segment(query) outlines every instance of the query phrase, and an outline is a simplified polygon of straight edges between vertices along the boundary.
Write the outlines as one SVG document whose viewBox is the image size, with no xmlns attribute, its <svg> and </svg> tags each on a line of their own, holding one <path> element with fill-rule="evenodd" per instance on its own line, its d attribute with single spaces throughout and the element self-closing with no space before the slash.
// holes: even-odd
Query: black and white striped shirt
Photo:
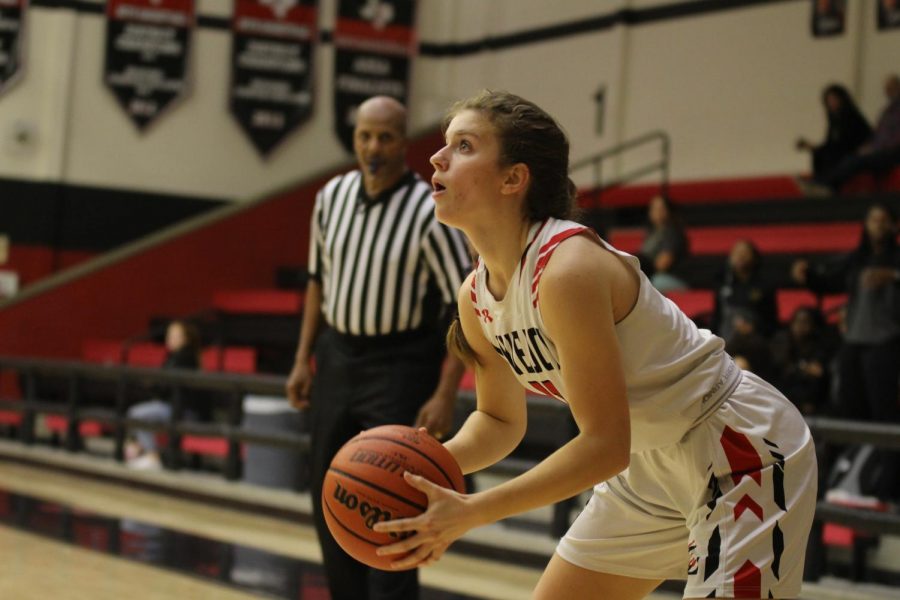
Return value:
<svg viewBox="0 0 900 600">
<path fill-rule="evenodd" d="M 318 193 L 311 221 L 309 264 L 310 276 L 323 286 L 323 313 L 328 324 L 340 333 L 361 336 L 389 335 L 433 326 L 437 318 L 447 307 L 455 305 L 456 293 L 470 267 L 464 240 L 460 233 L 439 223 L 435 217 L 431 186 L 409 171 L 394 189 L 384 192 L 373 202 L 363 192 L 361 171 L 356 170 L 331 179 Z"/>
</svg>

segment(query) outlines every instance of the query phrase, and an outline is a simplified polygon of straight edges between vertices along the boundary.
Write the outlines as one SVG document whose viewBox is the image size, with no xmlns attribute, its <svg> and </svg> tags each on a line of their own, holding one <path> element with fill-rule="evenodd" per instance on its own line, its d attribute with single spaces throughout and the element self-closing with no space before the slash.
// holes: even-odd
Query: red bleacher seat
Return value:
<svg viewBox="0 0 900 600">
<path fill-rule="evenodd" d="M 253 290 L 224 290 L 213 293 L 213 307 L 217 310 L 228 313 L 247 314 L 296 314 L 301 311 L 303 303 L 303 293 L 295 291 L 272 289 L 257 289 Z"/>
<path fill-rule="evenodd" d="M 100 339 L 87 339 L 82 342 L 81 359 L 87 362 L 105 364 L 121 364 L 123 357 L 123 345 L 121 341 Z"/>
<path fill-rule="evenodd" d="M 206 437 L 202 436 L 184 435 L 181 441 L 181 448 L 183 452 L 187 453 L 221 457 L 227 456 L 228 450 L 228 443 L 224 438 L 216 437 Z"/>
<path fill-rule="evenodd" d="M 223 354 L 222 371 L 229 373 L 236 373 L 251 374 L 256 372 L 257 352 L 255 348 L 249 347 L 225 347 Z"/>
<path fill-rule="evenodd" d="M 763 198 L 803 198 L 803 193 L 798 189 L 793 175 L 671 182 L 669 186 L 669 196 L 678 204 L 717 202 L 739 202 Z M 591 190 L 584 190 L 580 194 L 583 199 L 582 205 L 611 207 L 643 206 L 648 204 L 650 199 L 659 193 L 659 185 L 654 183 L 646 185 L 622 186 L 604 191 L 597 202 L 596 193 Z"/>
<path fill-rule="evenodd" d="M 879 176 L 869 173 L 860 173 L 845 183 L 841 188 L 841 193 L 849 195 L 868 194 L 880 192 L 900 191 L 900 167 L 896 167 L 886 174 Z"/>
<path fill-rule="evenodd" d="M 201 366 L 205 371 L 250 374 L 256 372 L 257 350 L 251 347 L 211 347 L 204 350 L 201 356 Z M 224 438 L 186 435 L 181 439 L 181 449 L 186 453 L 222 457 L 226 457 L 228 450 L 228 443 Z"/>
<path fill-rule="evenodd" d="M 201 367 L 204 371 L 251 374 L 256 372 L 257 352 L 254 347 L 239 347 L 211 347 L 204 349 L 201 355 Z"/>
<path fill-rule="evenodd" d="M 130 346 L 127 351 L 127 364 L 131 366 L 141 367 L 156 368 L 161 367 L 165 361 L 167 355 L 167 351 L 164 345 L 152 343 L 137 343 Z"/>
<path fill-rule="evenodd" d="M 715 294 L 712 290 L 704 289 L 694 289 L 696 290 L 673 291 L 667 292 L 665 295 L 675 303 L 689 318 L 693 319 L 711 314 L 713 312 L 715 304 Z"/>
<path fill-rule="evenodd" d="M 845 306 L 848 300 L 848 294 L 831 294 L 823 297 L 820 308 L 824 314 L 827 322 L 833 324 L 837 323 L 840 319 L 839 309 Z"/>
<path fill-rule="evenodd" d="M 690 252 L 695 255 L 724 255 L 729 253 L 734 243 L 740 239 L 750 239 L 762 253 L 795 253 L 840 252 L 848 251 L 859 243 L 862 225 L 857 222 L 839 222 L 837 223 L 816 223 L 740 226 L 695 227 L 687 229 L 690 246 Z M 638 252 L 645 235 L 644 230 L 632 229 L 612 230 L 609 237 L 610 244 L 621 250 L 634 254 Z"/>
<path fill-rule="evenodd" d="M 0 410 L 0 425 L 8 426 L 17 427 L 21 425 L 22 419 L 22 415 L 17 412 Z"/>
<path fill-rule="evenodd" d="M 201 353 L 200 366 L 203 371 L 212 372 L 216 372 L 220 370 L 222 352 L 220 347 L 216 346 L 203 349 Z"/>
<path fill-rule="evenodd" d="M 83 437 L 97 437 L 101 436 L 106 432 L 110 431 L 110 428 L 104 424 L 96 421 L 85 420 L 79 423 L 79 435 Z M 44 421 L 48 430 L 59 435 L 65 434 L 68 426 L 68 418 L 61 415 L 46 415 Z"/>
</svg>

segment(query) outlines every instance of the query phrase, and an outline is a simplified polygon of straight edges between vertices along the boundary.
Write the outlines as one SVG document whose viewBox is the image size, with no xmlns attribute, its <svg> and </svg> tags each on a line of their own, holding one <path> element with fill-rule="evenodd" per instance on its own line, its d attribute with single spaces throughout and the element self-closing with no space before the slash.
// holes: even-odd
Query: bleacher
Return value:
<svg viewBox="0 0 900 600">
<path fill-rule="evenodd" d="M 799 257 L 828 261 L 857 246 L 860 233 L 860 218 L 867 202 L 878 199 L 900 209 L 900 195 L 878 191 L 865 196 L 805 199 L 779 177 L 769 181 L 735 182 L 735 188 L 694 184 L 688 188 L 673 187 L 672 194 L 687 228 L 692 254 L 682 265 L 680 275 L 692 285 L 690 290 L 669 293 L 669 297 L 694 320 L 705 324 L 714 307 L 714 290 L 734 241 L 750 238 L 763 253 L 763 277 L 777 289 L 778 318 L 784 323 L 798 306 L 816 306 L 832 314 L 847 301 L 845 295 L 818 296 L 794 286 L 789 277 L 790 264 Z M 201 359 L 201 373 L 255 376 L 262 373 L 286 375 L 294 358 L 302 311 L 305 270 L 302 265 L 288 264 L 276 268 L 271 287 L 252 286 L 215 289 L 204 309 L 188 315 L 158 315 L 146 322 L 146 329 L 127 339 L 83 339 L 80 358 L 83 363 L 113 369 L 128 367 L 157 371 L 166 357 L 162 341 L 165 325 L 173 318 L 191 317 L 200 327 L 205 346 Z M 87 438 L 115 438 L 118 433 L 110 409 L 118 401 L 115 381 L 95 382 L 80 380 L 78 394 L 89 405 L 80 407 L 74 423 L 67 414 L 71 391 L 65 379 L 36 381 L 41 400 L 56 402 L 57 410 L 42 413 L 41 423 L 56 441 L 71 449 L 80 449 Z M 528 435 L 519 449 L 497 469 L 509 476 L 526 469 L 576 433 L 570 415 L 549 400 L 531 397 Z M 642 240 L 645 205 L 652 189 L 638 194 L 630 192 L 607 200 L 587 193 L 587 220 L 618 248 L 635 253 Z M 238 437 L 239 409 L 232 398 L 218 401 L 218 423 L 176 435 L 178 455 L 211 457 L 215 466 L 234 477 L 237 472 L 225 463 L 242 460 Z M 26 385 L 11 370 L 0 371 L 0 429 L 22 436 L 23 412 L 15 403 L 27 395 Z M 554 512 L 550 529 L 556 535 L 566 528 L 572 513 L 573 503 L 561 503 Z M 475 391 L 471 374 L 466 375 L 459 390 L 470 410 Z M 853 546 L 858 538 L 850 528 L 842 541 L 827 537 L 826 542 Z M 92 413 L 105 409 L 107 418 L 91 418 Z M 127 402 L 140 398 L 130 388 Z M 280 443 L 302 446 L 303 442 L 284 440 Z M 465 410 L 459 411 L 457 423 L 465 418 Z"/>
</svg>

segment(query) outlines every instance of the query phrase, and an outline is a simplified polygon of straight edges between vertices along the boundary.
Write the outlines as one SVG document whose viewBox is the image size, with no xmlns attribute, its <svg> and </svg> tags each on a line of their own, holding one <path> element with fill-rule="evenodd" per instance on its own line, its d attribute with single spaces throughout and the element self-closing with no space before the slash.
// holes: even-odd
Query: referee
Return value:
<svg viewBox="0 0 900 600">
<path fill-rule="evenodd" d="M 321 503 L 323 479 L 331 460 L 341 446 L 362 430 L 385 424 L 405 424 L 423 426 L 439 439 L 450 429 L 459 381 L 464 368 L 460 360 L 447 356 L 443 338 L 457 292 L 470 266 L 462 235 L 436 221 L 430 187 L 406 166 L 406 108 L 394 99 L 378 95 L 359 105 L 354 133 L 354 148 L 359 168 L 329 181 L 318 193 L 311 222 L 309 262 L 310 277 L 295 363 L 287 383 L 287 394 L 295 408 L 311 407 L 311 488 L 315 522 L 332 600 L 402 600 L 419 598 L 418 571 L 388 572 L 372 569 L 354 560 L 337 545 L 325 526 Z M 314 346 L 316 371 L 313 376 L 311 361 Z"/>
</svg>

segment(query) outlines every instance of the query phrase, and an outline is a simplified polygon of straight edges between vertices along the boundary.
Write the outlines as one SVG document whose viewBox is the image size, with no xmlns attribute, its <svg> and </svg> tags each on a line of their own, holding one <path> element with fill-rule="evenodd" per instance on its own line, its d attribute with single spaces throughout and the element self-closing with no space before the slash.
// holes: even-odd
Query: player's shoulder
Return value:
<svg viewBox="0 0 900 600">
<path fill-rule="evenodd" d="M 543 267 L 540 279 L 542 288 L 555 287 L 567 288 L 574 285 L 599 284 L 617 279 L 613 276 L 624 270 L 622 263 L 611 251 L 604 247 L 596 234 L 588 228 L 583 228 L 559 242 Z"/>
</svg>

